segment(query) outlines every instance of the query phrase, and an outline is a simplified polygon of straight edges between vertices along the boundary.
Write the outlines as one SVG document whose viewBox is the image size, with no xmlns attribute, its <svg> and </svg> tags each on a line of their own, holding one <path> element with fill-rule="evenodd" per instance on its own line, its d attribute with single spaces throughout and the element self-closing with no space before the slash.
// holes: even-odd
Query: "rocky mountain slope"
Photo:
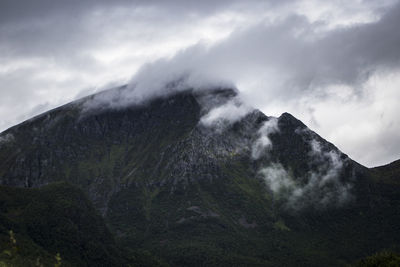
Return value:
<svg viewBox="0 0 400 267">
<path fill-rule="evenodd" d="M 124 86 L 96 96 L 91 96 L 48 112 L 7 130 L 0 135 L 0 183 L 8 186 L 34 188 L 64 181 L 80 188 L 88 197 L 121 247 L 135 251 L 146 250 L 172 266 L 203 265 L 253 265 L 258 266 L 295 265 L 318 266 L 325 265 L 340 266 L 384 248 L 395 248 L 400 240 L 400 230 L 396 223 L 400 218 L 400 197 L 399 184 L 390 179 L 384 183 L 386 173 L 379 170 L 371 171 L 350 159 L 333 145 L 319 136 L 290 114 L 284 113 L 278 118 L 269 117 L 257 110 L 249 109 L 238 99 L 234 90 L 222 88 L 204 91 L 187 90 L 132 105 L 106 107 L 98 100 L 110 93 L 126 90 Z"/>
</svg>

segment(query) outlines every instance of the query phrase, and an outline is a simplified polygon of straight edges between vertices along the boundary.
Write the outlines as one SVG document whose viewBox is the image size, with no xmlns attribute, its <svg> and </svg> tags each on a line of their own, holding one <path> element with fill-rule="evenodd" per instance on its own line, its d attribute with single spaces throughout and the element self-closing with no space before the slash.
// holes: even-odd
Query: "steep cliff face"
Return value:
<svg viewBox="0 0 400 267">
<path fill-rule="evenodd" d="M 55 109 L 7 130 L 0 135 L 0 184 L 22 187 L 39 187 L 57 181 L 67 181 L 81 188 L 95 205 L 120 243 L 132 248 L 144 247 L 178 265 L 190 264 L 197 261 L 212 264 L 235 262 L 246 264 L 276 264 L 288 253 L 293 256 L 285 262 L 291 264 L 301 261 L 305 264 L 317 264 L 331 258 L 346 260 L 363 255 L 363 248 L 370 246 L 368 252 L 397 240 L 390 222 L 398 216 L 396 212 L 388 212 L 386 240 L 374 245 L 363 239 L 359 250 L 346 252 L 345 247 L 330 251 L 330 244 L 320 240 L 323 235 L 344 236 L 352 231 L 346 225 L 348 218 L 353 218 L 355 227 L 362 225 L 365 213 L 372 214 L 371 207 L 377 205 L 376 196 L 385 199 L 374 185 L 368 170 L 350 159 L 331 144 L 310 130 L 301 122 L 286 112 L 278 118 L 269 117 L 257 110 L 250 109 L 237 102 L 235 91 L 227 88 L 198 92 L 189 90 L 130 106 L 105 108 L 100 105 L 93 105 L 94 96 Z M 364 234 L 371 229 L 365 227 L 359 232 Z M 319 255 L 312 260 L 308 259 L 315 253 Z"/>
</svg>

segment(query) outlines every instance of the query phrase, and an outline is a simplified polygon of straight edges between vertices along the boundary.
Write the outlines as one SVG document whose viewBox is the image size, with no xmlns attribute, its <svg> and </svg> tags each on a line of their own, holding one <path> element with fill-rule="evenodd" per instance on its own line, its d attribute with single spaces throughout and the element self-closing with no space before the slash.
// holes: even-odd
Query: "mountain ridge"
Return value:
<svg viewBox="0 0 400 267">
<path fill-rule="evenodd" d="M 115 105 L 104 108 L 94 105 L 82 115 L 81 109 L 89 101 L 96 100 L 96 94 L 47 112 L 1 133 L 2 138 L 11 134 L 10 141 L 0 145 L 0 183 L 19 187 L 38 187 L 58 181 L 68 181 L 83 190 L 100 214 L 120 245 L 132 249 L 146 249 L 175 266 L 204 264 L 215 265 L 243 264 L 268 265 L 319 265 L 333 259 L 333 267 L 370 254 L 380 248 L 390 247 L 399 240 L 398 229 L 392 224 L 398 217 L 398 191 L 385 184 L 377 186 L 370 170 L 354 161 L 290 114 L 285 112 L 279 118 L 269 117 L 257 110 L 250 109 L 240 101 L 235 90 L 219 88 L 215 91 L 186 90 L 155 98 L 140 105 Z M 331 250 L 331 246 L 349 238 L 356 236 L 357 248 L 345 246 Z M 374 228 L 382 220 L 383 238 Z M 356 235 L 347 224 L 361 228 Z M 378 242 L 372 243 L 365 233 L 370 233 Z M 324 235 L 332 239 L 331 243 L 324 241 Z M 112 90 L 104 94 L 113 94 Z"/>
</svg>

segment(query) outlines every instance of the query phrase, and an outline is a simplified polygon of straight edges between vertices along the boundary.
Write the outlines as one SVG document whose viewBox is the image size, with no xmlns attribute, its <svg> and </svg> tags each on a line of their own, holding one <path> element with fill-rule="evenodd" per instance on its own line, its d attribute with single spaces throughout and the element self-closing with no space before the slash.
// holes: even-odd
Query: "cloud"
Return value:
<svg viewBox="0 0 400 267">
<path fill-rule="evenodd" d="M 321 144 L 313 138 L 309 143 L 311 149 L 309 153 L 309 171 L 302 177 L 295 177 L 291 171 L 286 169 L 279 163 L 272 163 L 267 166 L 260 169 L 259 174 L 265 180 L 266 184 L 273 194 L 275 201 L 290 211 L 301 211 L 305 208 L 313 207 L 319 209 L 323 209 L 329 207 L 339 207 L 345 204 L 352 199 L 351 188 L 351 177 L 346 177 L 347 182 L 343 180 L 343 169 L 344 163 L 339 154 L 333 150 L 325 151 L 321 148 Z"/>
<path fill-rule="evenodd" d="M 274 116 L 293 108 L 297 112 L 293 114 L 304 117 L 313 112 L 314 103 L 324 103 L 335 94 L 342 94 L 341 88 L 346 87 L 347 91 L 340 104 L 344 106 L 348 105 L 352 99 L 362 99 L 366 93 L 364 86 L 375 73 L 396 72 L 400 65 L 400 54 L 397 49 L 400 45 L 400 36 L 394 28 L 400 17 L 400 5 L 396 5 L 378 20 L 362 24 L 351 25 L 342 28 L 324 29 L 319 23 L 312 23 L 305 17 L 294 15 L 271 23 L 267 22 L 262 22 L 247 28 L 234 32 L 227 38 L 211 46 L 199 44 L 183 51 L 173 58 L 163 64 L 166 69 L 178 66 L 182 69 L 187 66 L 190 71 L 200 73 L 204 76 L 222 77 L 231 81 L 241 90 L 247 103 L 263 110 L 270 116 L 269 109 Z M 342 136 L 342 140 L 334 139 L 337 143 L 345 142 L 346 137 Z M 273 113 L 276 106 L 280 106 L 279 112 Z M 335 128 L 328 128 L 327 131 L 335 132 Z M 309 120 L 317 124 L 322 119 L 317 120 Z M 301 106 L 300 103 L 307 103 L 311 106 Z M 158 73 L 165 73 L 159 68 Z M 396 154 L 391 154 L 393 160 Z"/>
<path fill-rule="evenodd" d="M 311 158 L 310 168 L 314 165 L 318 166 L 316 170 L 311 169 L 308 173 L 307 182 L 302 186 L 295 189 L 289 199 L 288 204 L 293 208 L 298 209 L 311 204 L 318 206 L 316 207 L 337 206 L 341 206 L 351 199 L 351 191 L 352 186 L 349 181 L 353 177 L 345 177 L 347 181 L 343 181 L 343 171 L 344 161 L 337 152 L 333 150 L 325 151 L 322 148 L 320 143 L 313 138 L 310 142 L 311 150 L 309 154 Z"/>
<path fill-rule="evenodd" d="M 104 109 L 109 108 L 114 109 L 118 109 L 133 105 L 141 105 L 154 98 L 165 97 L 178 92 L 186 91 L 201 92 L 205 90 L 216 89 L 222 89 L 226 88 L 235 89 L 231 83 L 217 79 L 213 80 L 211 76 L 204 76 L 200 73 L 193 72 L 189 72 L 185 69 L 181 69 L 175 65 L 167 65 L 157 62 L 158 64 L 151 65 L 150 69 L 139 70 L 138 74 L 135 77 L 128 85 L 119 87 L 118 90 L 107 90 L 95 95 L 84 102 L 84 111 L 95 109 Z M 248 110 L 248 107 L 239 103 L 237 98 L 236 103 L 238 110 Z M 205 105 L 208 103 L 202 103 Z"/>
<path fill-rule="evenodd" d="M 400 158 L 400 136 L 397 134 L 400 130 L 400 121 L 396 118 L 400 111 L 400 107 L 396 103 L 400 96 L 400 92 L 397 87 L 400 82 L 400 72 L 378 72 L 370 76 L 366 82 L 362 85 L 362 95 L 355 95 L 351 93 L 352 89 L 345 86 L 337 86 L 331 89 L 327 88 L 326 93 L 328 94 L 326 98 L 311 97 L 300 99 L 297 104 L 292 107 L 291 113 L 298 114 L 299 118 L 305 122 L 310 121 L 309 125 L 317 132 L 340 148 L 345 153 L 354 159 L 368 166 L 373 166 L 382 165 Z M 315 111 L 311 113 L 304 112 L 308 108 Z"/>
<path fill-rule="evenodd" d="M 272 148 L 272 142 L 269 137 L 270 134 L 274 133 L 279 132 L 278 121 L 278 119 L 274 117 L 270 117 L 267 121 L 263 123 L 263 124 L 257 132 L 258 137 L 254 142 L 251 149 L 251 155 L 253 159 L 258 159 L 262 156 L 269 152 Z"/>
<path fill-rule="evenodd" d="M 273 193 L 277 194 L 281 191 L 286 190 L 292 190 L 295 186 L 294 180 L 290 176 L 287 171 L 283 168 L 281 164 L 277 163 L 274 163 L 269 166 L 265 168 L 262 168 L 259 172 L 264 178 L 268 186 L 272 191 Z"/>
<path fill-rule="evenodd" d="M 330 115 L 321 107 L 323 103 L 333 103 L 329 98 L 340 93 L 339 87 L 349 87 L 348 94 L 345 99 L 332 105 L 339 105 L 351 113 L 357 108 L 357 98 L 362 100 L 366 93 L 365 84 L 378 73 L 395 73 L 399 66 L 399 34 L 396 28 L 399 23 L 399 3 L 392 0 L 344 2 L 337 0 L 326 2 L 313 0 L 261 1 L 220 1 L 216 3 L 208 1 L 129 1 L 125 0 L 109 1 L 61 1 L 39 0 L 34 3 L 5 0 L 0 3 L 0 107 L 0 129 L 4 129 L 28 116 L 35 107 L 48 103 L 48 107 L 54 107 L 70 101 L 82 91 L 88 94 L 113 81 L 123 84 L 129 81 L 132 74 L 137 73 L 130 89 L 137 88 L 135 93 L 129 94 L 131 101 L 158 94 L 157 85 L 170 78 L 189 72 L 196 78 L 215 82 L 222 79 L 236 85 L 241 91 L 246 103 L 261 109 L 266 114 L 276 116 L 285 111 L 289 111 L 309 124 L 315 125 L 319 131 L 329 134 L 343 150 L 352 139 L 343 129 L 349 124 L 333 125 L 324 123 Z M 390 149 L 376 157 L 362 158 L 368 140 L 395 140 L 395 130 L 390 130 L 390 136 L 384 131 L 376 131 L 362 142 L 352 146 L 350 155 L 369 164 L 398 157 L 398 150 Z M 385 124 L 375 123 L 370 127 L 390 127 L 397 129 L 394 112 L 375 109 L 367 112 L 376 119 L 380 111 L 385 113 Z M 374 150 L 380 150 L 380 146 L 388 147 L 384 141 L 373 142 Z M 358 122 L 362 119 L 362 111 L 358 113 Z"/>
<path fill-rule="evenodd" d="M 291 100 L 313 94 L 318 94 L 323 99 L 327 94 L 322 88 L 332 85 L 346 84 L 351 86 L 353 94 L 362 94 L 361 86 L 374 72 L 396 68 L 400 67 L 400 54 L 398 50 L 400 43 L 400 36 L 394 28 L 399 23 L 400 5 L 387 12 L 379 21 L 354 25 L 343 28 L 325 29 L 318 23 L 312 23 L 304 16 L 294 15 L 272 22 L 264 21 L 243 29 L 235 31 L 228 37 L 210 46 L 200 43 L 181 51 L 172 58 L 168 59 L 162 59 L 142 67 L 135 76 L 132 83 L 132 91 L 135 99 L 146 98 L 151 95 L 163 94 L 157 90 L 169 90 L 163 86 L 166 82 L 177 79 L 183 75 L 188 75 L 194 87 L 205 87 L 210 85 L 209 81 L 225 80 L 237 85 L 248 99 L 258 107 L 263 104 L 261 102 Z M 257 83 L 252 85 L 249 79 Z"/>
<path fill-rule="evenodd" d="M 212 109 L 199 120 L 201 124 L 207 127 L 218 127 L 216 128 L 225 127 L 231 125 L 236 122 L 242 119 L 254 109 L 241 102 L 241 100 L 237 98 L 233 98 L 226 103 Z"/>
</svg>

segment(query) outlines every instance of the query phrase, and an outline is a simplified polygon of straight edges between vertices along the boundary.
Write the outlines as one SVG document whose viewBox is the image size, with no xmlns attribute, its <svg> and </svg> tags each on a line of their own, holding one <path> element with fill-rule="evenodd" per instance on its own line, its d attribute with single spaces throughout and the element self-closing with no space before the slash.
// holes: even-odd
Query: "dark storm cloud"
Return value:
<svg viewBox="0 0 400 267">
<path fill-rule="evenodd" d="M 176 24 L 183 24 L 209 16 L 220 11 L 232 10 L 249 11 L 257 11 L 257 7 L 272 9 L 283 6 L 293 1 L 260 1 L 256 0 L 250 1 L 186 1 L 182 0 L 164 1 L 133 1 L 123 0 L 109 1 L 103 0 L 99 1 L 93 0 L 80 1 L 76 0 L 64 1 L 45 0 L 29 1 L 16 1 L 6 0 L 0 2 L 0 48 L 2 52 L 0 56 L 17 57 L 29 56 L 33 57 L 42 56 L 55 56 L 65 60 L 75 56 L 79 59 L 85 56 L 85 52 L 99 45 L 98 40 L 107 41 L 104 45 L 113 45 L 113 31 L 117 25 L 124 27 L 132 26 L 132 31 L 126 35 L 139 39 L 144 37 L 140 33 L 140 26 L 145 31 L 153 31 L 157 29 L 163 29 L 172 34 Z M 252 29 L 255 34 L 259 34 L 261 38 L 256 37 L 255 44 L 263 44 L 267 41 L 272 41 L 271 44 L 278 43 L 273 40 L 263 40 L 263 35 L 283 37 L 279 32 L 273 33 L 272 31 L 283 31 L 296 25 L 287 25 L 291 22 L 287 20 L 284 24 L 268 28 Z M 351 43 L 352 33 L 347 37 L 339 33 L 338 39 L 334 36 L 324 44 L 326 51 L 319 49 L 322 53 L 329 52 L 346 37 Z M 394 27 L 390 21 L 380 29 L 376 29 L 377 33 L 386 30 L 385 26 Z M 326 55 L 322 54 L 313 56 L 317 61 Z M 262 47 L 257 47 L 262 53 L 268 49 Z M 311 78 L 305 74 L 303 79 L 307 80 Z M 118 8 L 125 11 L 118 14 Z M 297 23 L 300 19 L 295 19 L 292 23 Z M 359 31 L 362 38 L 366 35 Z M 296 46 L 303 45 L 296 41 Z M 144 9 L 139 12 L 135 13 L 138 9 Z M 353 72 L 347 75 L 352 76 Z M 244 38 L 246 33 L 242 33 Z M 285 41 L 293 41 L 289 39 Z"/>
<path fill-rule="evenodd" d="M 380 68 L 398 68 L 400 64 L 400 31 L 395 29 L 400 25 L 400 5 L 398 5 L 381 18 L 378 22 L 356 25 L 321 33 L 315 33 L 318 29 L 318 24 L 310 24 L 306 19 L 299 17 L 293 17 L 280 24 L 271 27 L 260 25 L 233 40 L 233 49 L 243 49 L 252 51 L 246 59 L 253 62 L 257 61 L 261 64 L 277 66 L 287 73 L 290 72 L 291 87 L 298 87 L 308 88 L 319 83 L 355 83 L 363 80 L 373 71 Z M 220 51 L 227 51 L 223 46 Z"/>
<path fill-rule="evenodd" d="M 316 52 L 313 58 L 315 67 L 314 71 L 317 75 L 322 74 L 322 77 L 331 75 L 333 79 L 341 80 L 345 82 L 353 82 L 364 75 L 368 76 L 370 72 L 380 68 L 398 68 L 400 65 L 400 31 L 397 30 L 397 25 L 400 25 L 400 5 L 398 4 L 390 10 L 377 22 L 364 25 L 358 25 L 348 28 L 333 31 L 320 41 L 315 43 L 312 49 Z M 322 66 L 320 71 L 317 70 L 318 63 L 326 63 Z"/>
<path fill-rule="evenodd" d="M 275 88 L 271 89 L 269 84 L 265 83 L 265 90 L 275 98 L 292 99 L 300 95 L 331 84 L 347 84 L 353 86 L 357 93 L 363 93 L 358 88 L 376 71 L 387 71 L 400 68 L 400 31 L 395 29 L 400 23 L 400 5 L 396 5 L 377 22 L 362 24 L 358 24 L 342 28 L 325 31 L 320 31 L 321 24 L 311 23 L 305 17 L 294 15 L 272 24 L 263 22 L 252 27 L 232 33 L 230 37 L 210 47 L 199 44 L 182 51 L 170 60 L 161 60 L 144 66 L 135 77 L 134 82 L 142 85 L 135 93 L 141 94 L 153 90 L 182 73 L 190 72 L 202 79 L 208 78 L 230 80 L 237 84 L 247 76 L 257 74 L 261 77 L 265 74 L 266 82 L 271 74 L 280 84 L 271 83 Z M 324 91 L 318 91 L 323 97 Z M 196 78 L 195 84 L 200 85 Z"/>
<path fill-rule="evenodd" d="M 80 54 L 87 49 L 91 49 L 96 46 L 98 41 L 106 39 L 110 33 L 113 38 L 113 32 L 119 25 L 123 27 L 132 26 L 131 34 L 126 32 L 127 36 L 138 34 L 137 38 L 141 38 L 140 31 L 155 31 L 155 29 L 165 29 L 171 26 L 172 31 L 176 24 L 184 23 L 188 20 L 199 20 L 195 17 L 207 17 L 222 9 L 237 8 L 245 4 L 241 1 L 145 1 L 130 1 L 126 0 L 106 1 L 87 0 L 83 1 L 76 0 L 64 1 L 53 0 L 19 1 L 4 0 L 0 2 L 0 52 L 4 51 L 0 55 L 23 57 L 24 56 L 58 56 L 62 58 L 66 55 L 71 58 L 71 53 Z M 254 6 L 249 2 L 248 8 Z M 261 1 L 250 1 L 255 4 Z M 108 40 L 109 45 L 113 40 Z"/>
<path fill-rule="evenodd" d="M 170 0 L 166 1 L 148 0 L 116 0 L 112 1 L 104 0 L 70 0 L 66 1 L 60 0 L 40 0 L 30 1 L 8 0 L 2 0 L 0 4 L 0 23 L 4 22 L 26 20 L 41 18 L 51 15 L 60 15 L 65 14 L 72 15 L 70 19 L 91 9 L 114 7 L 118 6 L 134 8 L 137 7 L 154 7 L 163 9 L 171 12 L 175 11 L 177 13 L 170 13 L 172 17 L 179 17 L 186 13 L 195 13 L 202 14 L 215 12 L 219 10 L 234 7 L 253 7 L 257 4 L 264 5 L 267 3 L 272 6 L 282 5 L 292 0 L 276 1 L 270 1 L 250 0 L 246 1 L 236 0 L 222 0 L 218 1 L 208 0 L 201 1 L 185 0 Z"/>
</svg>

